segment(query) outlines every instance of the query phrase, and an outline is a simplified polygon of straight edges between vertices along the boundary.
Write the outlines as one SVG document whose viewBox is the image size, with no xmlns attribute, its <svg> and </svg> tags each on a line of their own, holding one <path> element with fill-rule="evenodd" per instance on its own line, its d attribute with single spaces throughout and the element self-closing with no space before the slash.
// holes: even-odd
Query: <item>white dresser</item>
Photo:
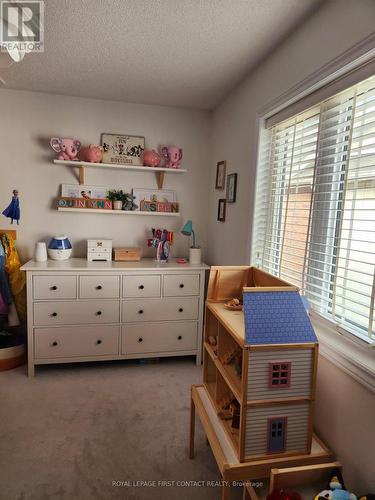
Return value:
<svg viewBox="0 0 375 500">
<path fill-rule="evenodd" d="M 28 374 L 33 377 L 35 365 L 57 363 L 172 356 L 195 355 L 197 364 L 201 364 L 202 332 L 206 265 L 177 264 L 173 260 L 166 264 L 159 264 L 151 259 L 143 259 L 139 262 L 89 262 L 85 259 L 73 258 L 66 261 L 28 262 L 21 269 L 27 273 L 28 341 Z"/>
</svg>

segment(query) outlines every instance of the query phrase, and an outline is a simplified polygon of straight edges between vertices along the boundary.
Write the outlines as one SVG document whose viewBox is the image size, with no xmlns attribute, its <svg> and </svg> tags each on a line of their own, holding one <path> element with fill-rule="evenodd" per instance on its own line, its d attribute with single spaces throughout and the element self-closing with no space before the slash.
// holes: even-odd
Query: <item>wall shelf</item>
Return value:
<svg viewBox="0 0 375 500">
<path fill-rule="evenodd" d="M 64 212 L 86 213 L 99 214 L 120 215 L 131 215 L 146 216 L 179 217 L 181 213 L 167 212 L 153 212 L 139 211 L 112 210 L 96 209 L 74 208 L 70 208 L 58 207 L 57 211 Z"/>
<path fill-rule="evenodd" d="M 157 181 L 158 189 L 162 189 L 164 180 L 165 173 L 179 174 L 188 172 L 186 171 L 188 170 L 179 168 L 177 169 L 171 168 L 155 167 L 141 166 L 121 165 L 102 163 L 95 163 L 80 161 L 75 161 L 59 160 L 55 159 L 54 164 L 80 168 L 79 169 L 79 175 L 78 179 L 80 184 L 85 184 L 85 168 L 99 168 L 103 169 L 126 170 L 138 172 L 151 172 L 155 173 L 157 177 Z"/>
</svg>

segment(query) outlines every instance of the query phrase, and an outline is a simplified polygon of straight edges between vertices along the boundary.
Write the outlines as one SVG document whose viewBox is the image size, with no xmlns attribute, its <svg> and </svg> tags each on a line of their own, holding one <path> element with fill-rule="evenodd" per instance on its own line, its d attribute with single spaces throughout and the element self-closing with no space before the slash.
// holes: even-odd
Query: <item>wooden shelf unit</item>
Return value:
<svg viewBox="0 0 375 500">
<path fill-rule="evenodd" d="M 165 173 L 179 174 L 188 172 L 186 171 L 188 170 L 179 168 L 178 169 L 158 167 L 121 165 L 102 163 L 96 163 L 80 161 L 81 160 L 75 161 L 59 160 L 55 159 L 53 164 L 65 166 L 75 167 L 79 169 L 78 178 L 80 184 L 85 184 L 85 168 L 99 168 L 104 169 L 125 170 L 137 172 L 141 172 L 156 173 L 158 189 L 162 189 L 164 180 Z"/>
<path fill-rule="evenodd" d="M 221 500 L 226 500 L 230 499 L 231 482 L 258 480 L 270 477 L 271 470 L 275 468 L 287 470 L 283 468 L 306 466 L 328 463 L 334 461 L 334 455 L 316 435 L 313 435 L 311 452 L 299 455 L 281 457 L 273 456 L 249 462 L 240 462 L 236 452 L 237 443 L 227 426 L 217 414 L 217 408 L 212 401 L 212 395 L 208 389 L 207 379 L 204 385 L 193 385 L 191 389 L 190 445 L 189 450 L 189 457 L 193 460 L 195 453 L 195 425 L 196 415 L 198 416 L 216 461 L 223 480 Z M 250 496 L 252 500 L 257 500 L 257 497 Z"/>
<path fill-rule="evenodd" d="M 225 302 L 234 297 L 242 298 L 242 290 L 258 292 L 263 296 L 269 292 L 268 297 L 280 296 L 286 292 L 298 293 L 296 287 L 257 269 L 246 266 L 237 267 L 211 267 L 205 314 L 203 383 L 225 431 L 231 442 L 239 462 L 250 462 L 271 456 L 277 458 L 288 456 L 297 456 L 310 451 L 312 439 L 312 411 L 314 399 L 318 348 L 317 342 L 279 343 L 248 343 L 246 339 L 245 317 L 243 311 L 235 311 L 225 308 Z M 285 363 L 291 366 L 291 385 L 276 389 L 269 385 L 270 370 L 275 363 Z M 284 447 L 277 451 L 271 451 L 268 443 L 270 432 L 269 426 L 272 419 L 285 419 L 285 439 Z M 236 408 L 239 413 L 239 429 L 232 428 L 228 407 L 233 402 L 232 413 Z"/>
</svg>

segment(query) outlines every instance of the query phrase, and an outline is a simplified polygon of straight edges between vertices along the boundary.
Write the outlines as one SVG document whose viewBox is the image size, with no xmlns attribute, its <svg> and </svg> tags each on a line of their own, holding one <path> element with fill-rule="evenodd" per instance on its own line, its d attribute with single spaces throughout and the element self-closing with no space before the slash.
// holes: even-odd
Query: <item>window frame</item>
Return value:
<svg viewBox="0 0 375 500">
<path fill-rule="evenodd" d="M 361 72 L 363 66 L 375 60 L 375 34 L 372 34 L 347 51 L 335 58 L 279 96 L 268 102 L 257 110 L 254 126 L 255 133 L 254 142 L 255 143 L 253 162 L 257 164 L 262 153 L 260 146 L 262 138 L 268 131 L 265 125 L 267 119 L 308 96 L 325 86 L 334 85 L 342 78 L 350 77 L 352 72 Z M 337 324 L 328 320 L 314 311 L 310 311 L 310 317 L 320 343 L 320 354 L 369 390 L 375 393 L 375 342 L 371 343 L 353 335 Z M 247 242 L 247 252 L 250 257 L 248 261 L 256 265 L 259 260 L 259 256 L 251 254 L 254 242 L 254 232 L 256 212 L 256 196 L 255 189 L 257 184 L 258 172 L 256 168 L 251 186 L 253 194 L 252 201 L 250 205 L 251 215 L 249 236 Z"/>
</svg>

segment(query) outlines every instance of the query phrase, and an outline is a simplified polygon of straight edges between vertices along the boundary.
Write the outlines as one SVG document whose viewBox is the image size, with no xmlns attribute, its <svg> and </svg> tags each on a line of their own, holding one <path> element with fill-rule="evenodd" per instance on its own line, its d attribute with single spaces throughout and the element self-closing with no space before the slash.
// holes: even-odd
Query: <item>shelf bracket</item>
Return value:
<svg viewBox="0 0 375 500">
<path fill-rule="evenodd" d="M 83 166 L 79 166 L 79 184 L 85 184 L 85 168 Z"/>
<path fill-rule="evenodd" d="M 157 172 L 156 174 L 157 178 L 157 182 L 158 188 L 159 190 L 163 188 L 163 185 L 165 172 Z"/>
</svg>

